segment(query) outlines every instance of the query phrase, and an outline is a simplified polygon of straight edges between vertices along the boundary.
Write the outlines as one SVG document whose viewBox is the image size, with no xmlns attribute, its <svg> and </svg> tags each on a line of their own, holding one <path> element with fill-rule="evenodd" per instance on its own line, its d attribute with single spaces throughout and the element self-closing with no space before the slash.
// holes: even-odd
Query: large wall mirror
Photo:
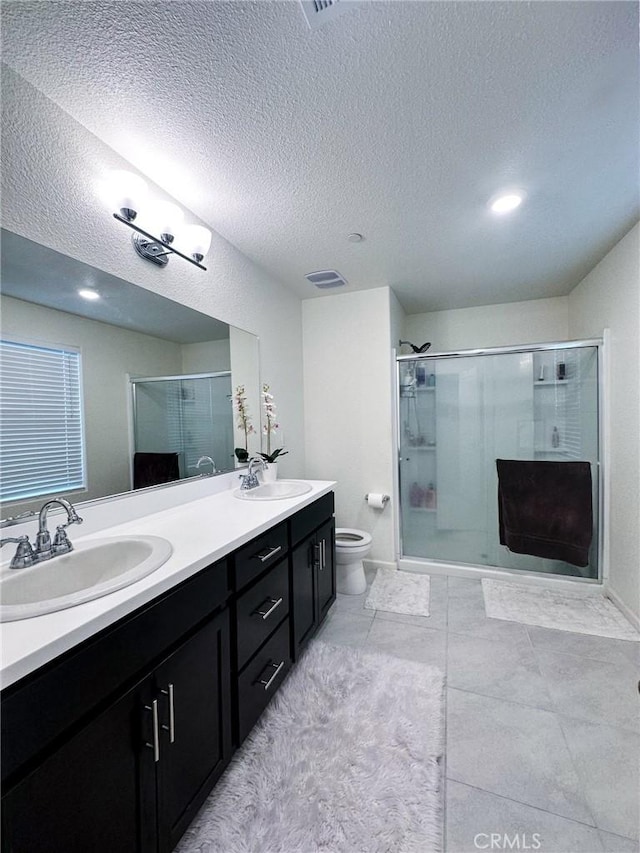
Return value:
<svg viewBox="0 0 640 853">
<path fill-rule="evenodd" d="M 36 508 L 52 495 L 63 494 L 74 502 L 103 498 L 134 489 L 232 470 L 237 464 L 236 448 L 245 448 L 246 438 L 235 415 L 233 398 L 240 386 L 244 388 L 245 403 L 259 437 L 259 349 L 257 337 L 3 229 L 1 275 L 2 345 L 2 518 Z"/>
</svg>

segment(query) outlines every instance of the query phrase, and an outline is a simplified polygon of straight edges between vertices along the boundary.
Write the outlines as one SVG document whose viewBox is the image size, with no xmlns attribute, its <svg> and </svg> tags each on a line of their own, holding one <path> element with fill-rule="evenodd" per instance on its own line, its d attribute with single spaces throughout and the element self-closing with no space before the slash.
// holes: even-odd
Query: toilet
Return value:
<svg viewBox="0 0 640 853">
<path fill-rule="evenodd" d="M 363 559 L 369 552 L 372 546 L 372 535 L 362 530 L 347 528 L 337 528 L 335 534 L 336 558 L 336 581 L 338 593 L 353 595 L 362 594 L 366 589 L 366 581 L 363 564 Z"/>
</svg>

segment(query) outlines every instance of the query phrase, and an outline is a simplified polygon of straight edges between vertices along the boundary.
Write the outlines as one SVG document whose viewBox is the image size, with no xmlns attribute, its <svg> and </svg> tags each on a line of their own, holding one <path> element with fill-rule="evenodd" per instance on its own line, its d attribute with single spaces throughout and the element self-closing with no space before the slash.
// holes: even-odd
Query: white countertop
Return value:
<svg viewBox="0 0 640 853">
<path fill-rule="evenodd" d="M 169 540 L 173 548 L 173 554 L 160 568 L 130 586 L 89 602 L 52 613 L 0 625 L 0 680 L 4 688 L 175 586 L 332 490 L 335 485 L 333 481 L 306 481 L 312 484 L 312 491 L 296 498 L 268 501 L 253 501 L 239 500 L 228 490 L 105 529 L 84 537 L 75 536 L 72 541 L 79 543 L 110 536 L 135 535 L 157 535 Z"/>
</svg>

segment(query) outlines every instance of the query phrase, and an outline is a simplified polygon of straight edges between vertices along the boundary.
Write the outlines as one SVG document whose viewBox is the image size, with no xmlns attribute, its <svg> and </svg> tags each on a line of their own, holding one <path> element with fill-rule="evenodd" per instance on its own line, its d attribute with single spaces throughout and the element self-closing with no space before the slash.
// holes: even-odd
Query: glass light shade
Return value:
<svg viewBox="0 0 640 853">
<path fill-rule="evenodd" d="M 153 209 L 150 213 L 150 220 L 153 224 L 152 233 L 165 239 L 165 235 L 173 239 L 180 230 L 184 217 L 184 213 L 178 206 L 170 202 L 161 201 L 155 204 Z M 172 241 L 167 239 L 167 243 Z"/>
<path fill-rule="evenodd" d="M 209 250 L 212 237 L 211 233 L 207 228 L 197 225 L 192 225 L 185 228 L 181 238 L 181 243 L 184 248 L 185 254 L 189 254 L 199 260 L 202 260 Z"/>
<path fill-rule="evenodd" d="M 135 216 L 144 206 L 148 191 L 146 182 L 136 174 L 122 170 L 115 170 L 109 176 L 107 188 L 107 194 L 112 212 L 120 213 L 124 210 L 133 211 Z"/>
</svg>

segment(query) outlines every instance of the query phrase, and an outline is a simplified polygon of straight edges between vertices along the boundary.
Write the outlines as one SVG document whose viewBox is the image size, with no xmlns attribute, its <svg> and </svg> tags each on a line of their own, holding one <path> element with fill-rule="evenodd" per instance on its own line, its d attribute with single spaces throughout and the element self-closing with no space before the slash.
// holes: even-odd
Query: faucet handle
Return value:
<svg viewBox="0 0 640 853">
<path fill-rule="evenodd" d="M 8 537 L 0 540 L 0 547 L 10 543 L 17 543 L 17 548 L 10 564 L 10 569 L 24 568 L 33 564 L 36 560 L 36 556 L 30 543 L 28 535 L 22 535 L 18 537 Z"/>
<path fill-rule="evenodd" d="M 67 553 L 73 550 L 73 546 L 67 535 L 66 530 L 67 525 L 57 525 L 56 530 L 52 545 L 52 552 L 56 555 Z"/>
</svg>

